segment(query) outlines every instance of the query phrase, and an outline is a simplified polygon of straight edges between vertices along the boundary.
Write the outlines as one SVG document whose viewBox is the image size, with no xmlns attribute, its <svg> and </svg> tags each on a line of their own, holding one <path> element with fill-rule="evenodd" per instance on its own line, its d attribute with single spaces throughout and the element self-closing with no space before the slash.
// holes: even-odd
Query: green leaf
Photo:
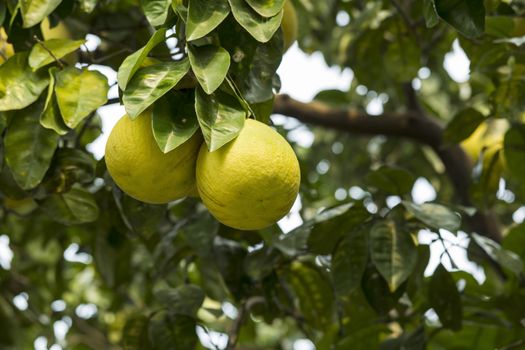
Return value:
<svg viewBox="0 0 525 350">
<path fill-rule="evenodd" d="M 212 1 L 204 0 L 190 0 L 189 4 L 187 24 L 186 31 L 187 29 L 187 40 L 190 41 L 201 38 L 209 33 L 214 29 L 227 17 L 230 12 L 230 7 L 227 0 L 216 0 Z"/>
<path fill-rule="evenodd" d="M 476 233 L 472 233 L 472 238 L 475 243 L 493 259 L 497 262 L 502 266 L 509 270 L 513 273 L 518 277 L 524 272 L 524 266 L 523 262 L 517 254 L 511 251 L 506 250 L 501 247 L 498 243 L 486 237 L 480 235 Z"/>
<path fill-rule="evenodd" d="M 483 3 L 478 0 L 434 0 L 437 13 L 440 17 L 465 36 L 471 38 L 479 37 L 484 33 L 485 27 L 485 8 Z"/>
<path fill-rule="evenodd" d="M 410 275 L 416 266 L 417 260 L 417 250 L 413 239 L 410 233 L 399 228 L 393 220 L 386 220 L 373 225 L 370 235 L 370 250 L 372 261 L 378 270 L 387 282 L 391 291 L 395 291 Z"/>
<path fill-rule="evenodd" d="M 24 108 L 35 102 L 43 91 L 49 84 L 47 73 L 43 71 L 33 72 L 27 63 L 28 57 L 28 52 L 23 52 L 14 55 L 0 66 L 0 93 L 0 111 L 19 110 Z"/>
<path fill-rule="evenodd" d="M 451 121 L 448 124 L 444 132 L 444 139 L 447 143 L 454 144 L 458 143 L 468 138 L 477 128 L 485 119 L 484 115 L 477 110 L 473 108 L 466 108 L 455 115 Z"/>
<path fill-rule="evenodd" d="M 226 77 L 230 66 L 230 55 L 224 48 L 212 45 L 206 45 L 208 46 L 196 47 L 190 46 L 188 53 L 192 69 L 203 90 L 208 94 L 212 94 L 222 83 Z"/>
<path fill-rule="evenodd" d="M 171 3 L 171 0 L 141 0 L 142 9 L 148 20 L 153 27 L 159 26 L 165 23 Z"/>
<path fill-rule="evenodd" d="M 128 319 L 126 323 L 122 332 L 123 334 L 122 341 L 124 350 L 144 350 L 151 349 L 151 344 L 149 341 L 148 335 L 149 317 L 141 315 L 135 315 Z"/>
<path fill-rule="evenodd" d="M 507 233 L 503 239 L 502 246 L 504 249 L 512 251 L 520 256 L 525 263 L 525 223 L 522 224 L 512 227 Z"/>
<path fill-rule="evenodd" d="M 434 0 L 423 0 L 423 13 L 425 20 L 426 26 L 427 28 L 431 28 L 435 26 L 439 23 L 439 18 L 437 14 L 434 2 Z"/>
<path fill-rule="evenodd" d="M 53 219 L 65 225 L 71 225 L 87 223 L 95 221 L 98 217 L 99 213 L 99 209 L 94 197 L 90 192 L 79 186 L 77 184 L 67 192 L 53 194 L 41 203 L 41 208 Z"/>
<path fill-rule="evenodd" d="M 368 246 L 367 244 L 368 226 L 361 226 L 346 235 L 337 247 L 333 255 L 332 268 L 332 274 L 334 287 L 336 294 L 343 296 L 349 294 L 361 285 L 361 281 L 368 259 Z"/>
<path fill-rule="evenodd" d="M 157 299 L 162 304 L 168 309 L 170 313 L 184 315 L 192 317 L 196 317 L 197 312 L 203 303 L 205 295 L 201 288 L 195 285 L 184 285 L 174 289 L 165 289 L 158 292 L 155 295 Z"/>
<path fill-rule="evenodd" d="M 325 255 L 333 253 L 333 250 L 342 237 L 350 232 L 365 221 L 370 218 L 370 214 L 361 203 L 348 203 L 323 211 L 314 218 L 314 222 L 308 240 L 308 247 L 311 252 L 316 254 Z"/>
<path fill-rule="evenodd" d="M 411 192 L 415 181 L 416 180 L 413 174 L 404 169 L 384 166 L 370 173 L 365 177 L 369 185 L 387 193 L 394 195 L 402 196 Z"/>
<path fill-rule="evenodd" d="M 279 14 L 279 13 L 284 7 L 285 0 L 246 0 L 247 3 L 259 14 L 264 17 L 272 17 Z"/>
<path fill-rule="evenodd" d="M 228 0 L 230 4 L 233 14 L 238 23 L 245 29 L 258 41 L 264 43 L 268 42 L 279 28 L 280 27 L 283 15 L 283 11 L 281 11 L 275 16 L 268 18 L 263 17 L 256 12 L 243 0 Z"/>
<path fill-rule="evenodd" d="M 195 107 L 200 127 L 209 150 L 212 152 L 220 148 L 238 136 L 244 125 L 246 113 L 235 98 L 231 96 L 219 91 L 212 95 L 208 95 L 200 89 L 196 89 L 196 94 Z"/>
<path fill-rule="evenodd" d="M 60 114 L 59 108 L 54 94 L 55 76 L 57 69 L 56 67 L 52 67 L 49 71 L 50 81 L 48 89 L 48 93 L 45 102 L 44 109 L 40 116 L 40 124 L 45 128 L 53 130 L 60 135 L 64 135 L 69 132 L 69 128 L 65 124 Z"/>
<path fill-rule="evenodd" d="M 141 66 L 144 60 L 152 49 L 157 45 L 165 40 L 166 32 L 166 28 L 161 28 L 154 33 L 149 40 L 146 45 L 134 53 L 127 57 L 122 63 L 119 68 L 117 75 L 118 84 L 121 90 L 125 91 L 127 86 L 127 85 L 136 72 Z"/>
<path fill-rule="evenodd" d="M 33 26 L 39 23 L 46 17 L 54 11 L 63 0 L 21 0 L 20 5 L 23 21 L 23 27 L 28 28 Z"/>
<path fill-rule="evenodd" d="M 428 300 L 431 306 L 437 314 L 443 326 L 455 330 L 460 330 L 462 323 L 462 305 L 461 298 L 453 278 L 443 265 L 440 264 L 434 272 L 429 283 L 428 294 Z"/>
<path fill-rule="evenodd" d="M 75 128 L 81 121 L 98 108 L 106 103 L 109 87 L 106 76 L 97 71 L 92 71 L 85 69 L 80 69 L 73 67 L 69 67 L 57 73 L 55 91 L 59 108 L 63 119 L 66 125 L 71 128 Z"/>
<path fill-rule="evenodd" d="M 394 79 L 397 81 L 402 82 L 412 81 L 412 79 L 416 78 L 419 69 L 421 65 L 421 48 L 411 39 L 407 37 L 401 37 L 389 45 L 387 50 L 383 58 L 384 65 L 390 68 L 386 72 Z"/>
<path fill-rule="evenodd" d="M 289 271 L 286 274 L 286 280 L 291 286 L 298 300 L 300 309 L 307 323 L 320 330 L 326 329 L 333 323 L 334 307 L 334 300 L 331 287 L 325 275 L 312 265 L 301 263 L 296 261 L 291 264 Z"/>
<path fill-rule="evenodd" d="M 56 148 L 59 136 L 54 131 L 43 128 L 39 122 L 39 118 L 42 106 L 41 102 L 32 105 L 26 109 L 18 111 L 14 114 L 12 122 L 8 128 L 4 141 L 5 151 L 5 159 L 13 174 L 15 181 L 25 190 L 34 188 L 41 182 L 46 172 L 49 167 Z"/>
<path fill-rule="evenodd" d="M 186 74 L 190 67 L 188 59 L 176 62 L 165 62 L 139 69 L 130 82 L 123 94 L 123 101 L 127 114 L 133 119 L 137 117 L 157 100 L 177 85 L 177 84 Z"/>
<path fill-rule="evenodd" d="M 510 172 L 517 181 L 522 181 L 525 173 L 525 125 L 521 124 L 516 124 L 507 131 L 504 141 L 504 148 L 506 163 Z M 525 188 L 522 192 L 525 193 Z"/>
<path fill-rule="evenodd" d="M 411 202 L 403 201 L 403 204 L 407 210 L 411 213 L 419 220 L 430 227 L 437 230 L 444 229 L 454 233 L 461 227 L 461 217 L 456 213 L 442 205 L 430 203 L 426 203 L 419 205 Z"/>
<path fill-rule="evenodd" d="M 153 315 L 148 328 L 149 338 L 153 345 L 152 349 L 171 349 L 175 350 L 184 349 L 195 349 L 198 342 L 198 338 L 195 331 L 196 325 L 195 319 L 187 316 L 181 315 L 171 316 L 173 315 L 166 315 L 163 313 Z"/>
<path fill-rule="evenodd" d="M 51 39 L 43 42 L 39 42 L 33 46 L 29 56 L 29 64 L 32 69 L 35 70 L 55 61 L 55 59 L 59 59 L 76 50 L 87 41 L 83 40 L 77 40 L 75 41 L 67 39 Z"/>
<path fill-rule="evenodd" d="M 199 128 L 194 105 L 195 96 L 192 89 L 188 92 L 176 92 L 160 99 L 154 104 L 152 118 L 153 135 L 159 147 L 163 153 L 167 153 L 181 145 L 192 137 Z"/>
</svg>

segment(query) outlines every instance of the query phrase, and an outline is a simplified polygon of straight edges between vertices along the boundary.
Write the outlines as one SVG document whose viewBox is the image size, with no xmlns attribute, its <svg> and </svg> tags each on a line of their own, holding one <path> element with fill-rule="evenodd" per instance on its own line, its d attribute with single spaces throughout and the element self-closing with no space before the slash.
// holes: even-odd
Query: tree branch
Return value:
<svg viewBox="0 0 525 350">
<path fill-rule="evenodd" d="M 443 140 L 443 127 L 435 121 L 427 117 L 419 111 L 410 111 L 403 113 L 387 112 L 379 116 L 371 116 L 358 111 L 348 110 L 338 110 L 318 102 L 304 103 L 297 101 L 286 95 L 278 95 L 275 100 L 273 112 L 295 118 L 305 123 L 334 129 L 362 135 L 382 135 L 409 139 L 431 147 L 442 161 L 445 166 L 447 174 L 454 188 L 459 201 L 463 206 L 471 206 L 472 202 L 470 198 L 469 189 L 470 185 L 471 161 L 459 145 L 445 146 Z M 467 217 L 466 222 L 473 231 L 499 242 L 502 237 L 497 219 L 493 213 L 486 213 L 479 211 L 472 217 Z"/>
</svg>

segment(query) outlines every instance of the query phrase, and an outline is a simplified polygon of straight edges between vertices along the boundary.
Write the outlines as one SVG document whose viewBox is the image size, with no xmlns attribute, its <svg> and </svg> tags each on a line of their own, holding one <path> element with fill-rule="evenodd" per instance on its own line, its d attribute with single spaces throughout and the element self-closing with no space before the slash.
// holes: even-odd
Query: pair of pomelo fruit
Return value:
<svg viewBox="0 0 525 350">
<path fill-rule="evenodd" d="M 273 224 L 288 213 L 298 194 L 300 179 L 299 163 L 292 148 L 280 134 L 267 125 L 252 119 L 247 119 L 239 136 L 215 152 L 210 153 L 199 131 L 185 143 L 168 153 L 162 153 L 154 138 L 152 130 L 151 114 L 147 111 L 134 120 L 125 116 L 116 124 L 108 139 L 105 158 L 108 170 L 115 182 L 124 192 L 143 202 L 160 204 L 169 202 L 198 193 L 204 204 L 217 220 L 228 226 L 243 230 L 255 230 L 264 228 Z"/>
</svg>

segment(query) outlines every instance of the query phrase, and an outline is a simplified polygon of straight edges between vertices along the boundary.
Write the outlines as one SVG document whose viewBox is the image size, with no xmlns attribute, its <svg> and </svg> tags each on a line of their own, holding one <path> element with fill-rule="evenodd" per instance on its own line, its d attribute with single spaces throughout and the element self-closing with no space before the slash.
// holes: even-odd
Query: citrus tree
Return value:
<svg viewBox="0 0 525 350">
<path fill-rule="evenodd" d="M 519 349 L 525 347 L 525 228 L 523 221 L 525 190 L 525 51 L 525 3 L 520 0 L 324 0 L 1 0 L 0 5 L 0 128 L 1 132 L 0 213 L 0 349 L 48 348 L 53 349 L 302 349 L 298 342 L 319 350 L 400 349 Z M 284 54 L 296 39 L 301 51 L 322 54 L 328 65 L 351 69 L 354 78 L 348 89 L 322 91 L 308 104 L 279 93 L 281 82 L 276 72 Z M 100 108 L 121 103 L 127 114 L 106 116 L 120 121 L 110 135 L 105 157 L 97 161 L 87 146 L 101 134 Z M 470 61 L 470 74 L 464 82 L 453 80 L 443 65 L 453 47 L 462 48 Z M 290 210 L 298 192 L 299 225 L 293 229 L 275 223 Z M 436 191 L 430 202 L 419 201 L 414 183 L 425 183 Z M 298 129 L 315 137 L 307 148 L 296 136 Z M 379 105 L 382 113 L 370 115 L 372 104 Z M 312 72 L 304 71 L 303 84 L 310 82 Z"/>
</svg>

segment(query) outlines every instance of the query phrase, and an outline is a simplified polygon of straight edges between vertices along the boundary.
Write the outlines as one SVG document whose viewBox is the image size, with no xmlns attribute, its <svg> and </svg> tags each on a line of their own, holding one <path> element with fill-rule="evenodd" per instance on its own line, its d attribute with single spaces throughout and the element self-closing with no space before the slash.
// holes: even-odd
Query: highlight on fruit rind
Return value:
<svg viewBox="0 0 525 350">
<path fill-rule="evenodd" d="M 132 197 L 143 202 L 155 204 L 167 203 L 193 194 L 195 187 L 195 165 L 200 146 L 202 142 L 202 136 L 198 132 L 182 145 L 164 155 L 161 151 L 153 137 L 151 116 L 151 112 L 145 112 L 133 121 L 126 115 L 120 119 L 111 132 L 106 146 L 105 159 L 108 171 L 119 188 Z"/>
<path fill-rule="evenodd" d="M 198 190 L 203 203 L 217 220 L 228 226 L 242 230 L 255 230 L 267 227 L 275 223 L 289 212 L 298 194 L 300 182 L 300 172 L 299 163 L 291 146 L 279 133 L 267 125 L 249 118 L 238 137 L 218 150 L 210 153 L 205 144 L 202 145 L 199 154 L 196 173 Z"/>
<path fill-rule="evenodd" d="M 298 23 L 297 14 L 295 8 L 293 4 L 290 0 L 286 0 L 283 11 L 283 17 L 281 27 L 283 31 L 284 47 L 284 51 L 287 51 L 293 44 L 297 40 L 298 28 Z"/>
</svg>

